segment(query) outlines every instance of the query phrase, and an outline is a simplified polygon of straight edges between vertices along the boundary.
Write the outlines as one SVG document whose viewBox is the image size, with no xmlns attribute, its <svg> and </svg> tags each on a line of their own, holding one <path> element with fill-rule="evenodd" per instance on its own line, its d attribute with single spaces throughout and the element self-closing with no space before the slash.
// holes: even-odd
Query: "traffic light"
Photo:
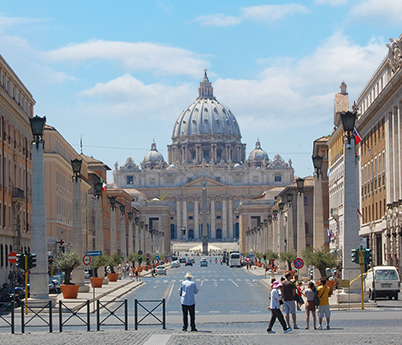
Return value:
<svg viewBox="0 0 402 345">
<path fill-rule="evenodd" d="M 16 266 L 21 269 L 25 270 L 25 254 L 17 254 L 17 259 Z"/>
<path fill-rule="evenodd" d="M 48 264 L 52 265 L 53 263 L 53 259 L 54 259 L 52 255 L 49 255 L 48 258 Z"/>
<path fill-rule="evenodd" d="M 138 258 L 139 265 L 141 265 L 142 261 L 142 257 L 140 255 Z"/>
<path fill-rule="evenodd" d="M 29 254 L 31 253 L 27 254 L 28 256 L 28 266 L 27 268 L 28 270 L 33 268 L 36 267 L 36 254 Z"/>
<path fill-rule="evenodd" d="M 372 250 L 370 249 L 364 249 L 364 253 L 363 251 L 364 257 L 364 264 L 366 264 L 366 265 L 370 263 L 371 261 L 372 263 Z"/>
<path fill-rule="evenodd" d="M 263 258 L 264 262 L 266 262 L 266 255 L 264 253 Z"/>
<path fill-rule="evenodd" d="M 360 253 L 358 252 L 361 250 L 357 249 L 352 249 L 351 252 L 351 261 L 358 264 L 360 263 L 359 256 Z"/>
</svg>

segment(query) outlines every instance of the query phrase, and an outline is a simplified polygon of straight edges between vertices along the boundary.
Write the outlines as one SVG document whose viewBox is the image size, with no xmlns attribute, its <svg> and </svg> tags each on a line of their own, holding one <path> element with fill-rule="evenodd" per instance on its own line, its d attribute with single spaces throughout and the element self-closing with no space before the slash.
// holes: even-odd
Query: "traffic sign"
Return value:
<svg viewBox="0 0 402 345">
<path fill-rule="evenodd" d="M 146 257 L 148 258 L 152 255 L 150 253 L 146 253 Z"/>
<path fill-rule="evenodd" d="M 8 256 L 8 261 L 13 264 L 15 264 L 17 261 L 17 253 L 15 252 L 10 252 Z"/>
<path fill-rule="evenodd" d="M 89 265 L 91 262 L 91 256 L 85 255 L 84 255 L 82 260 L 84 264 L 85 265 Z"/>
<path fill-rule="evenodd" d="M 142 255 L 143 253 L 142 249 L 141 251 L 140 249 L 138 252 L 138 255 Z"/>
<path fill-rule="evenodd" d="M 90 251 L 85 254 L 88 256 L 100 256 L 102 255 L 102 251 Z"/>
<path fill-rule="evenodd" d="M 304 266 L 304 262 L 301 258 L 297 258 L 294 260 L 294 264 L 295 268 L 300 269 Z"/>
</svg>

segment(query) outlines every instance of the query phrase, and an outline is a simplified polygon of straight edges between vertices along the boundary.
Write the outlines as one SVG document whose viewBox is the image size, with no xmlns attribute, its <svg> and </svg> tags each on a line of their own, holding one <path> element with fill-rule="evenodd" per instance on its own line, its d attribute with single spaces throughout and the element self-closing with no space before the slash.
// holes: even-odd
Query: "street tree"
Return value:
<svg viewBox="0 0 402 345">
<path fill-rule="evenodd" d="M 308 248 L 303 251 L 302 255 L 306 265 L 315 266 L 319 271 L 322 277 L 326 277 L 326 268 L 333 268 L 337 266 L 336 257 L 324 246 L 320 249 L 316 249 Z"/>
</svg>

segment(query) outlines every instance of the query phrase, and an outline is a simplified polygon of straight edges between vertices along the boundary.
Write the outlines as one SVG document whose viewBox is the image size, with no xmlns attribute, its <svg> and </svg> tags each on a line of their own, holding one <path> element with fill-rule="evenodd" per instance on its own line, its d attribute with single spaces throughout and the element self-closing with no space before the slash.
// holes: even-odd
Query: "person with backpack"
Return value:
<svg viewBox="0 0 402 345">
<path fill-rule="evenodd" d="M 319 299 L 319 324 L 318 329 L 322 329 L 322 321 L 325 315 L 327 323 L 326 329 L 330 329 L 330 313 L 329 298 L 331 295 L 331 289 L 325 285 L 327 281 L 324 277 L 320 280 L 321 284 L 317 290 L 317 295 Z"/>
</svg>

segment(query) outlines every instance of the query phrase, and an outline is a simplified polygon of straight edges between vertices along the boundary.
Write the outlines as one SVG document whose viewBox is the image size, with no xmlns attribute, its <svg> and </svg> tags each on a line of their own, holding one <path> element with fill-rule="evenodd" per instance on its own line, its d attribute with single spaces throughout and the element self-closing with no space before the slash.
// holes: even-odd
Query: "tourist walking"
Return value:
<svg viewBox="0 0 402 345">
<path fill-rule="evenodd" d="M 290 326 L 290 315 L 291 313 L 294 325 L 293 329 L 299 329 L 299 328 L 296 322 L 296 312 L 295 301 L 296 289 L 294 283 L 290 280 L 291 278 L 291 273 L 287 273 L 285 276 L 286 279 L 282 282 L 282 295 L 284 303 L 284 306 L 285 318 L 289 328 Z"/>
<path fill-rule="evenodd" d="M 306 329 L 309 329 L 309 322 L 310 312 L 311 312 L 313 319 L 314 329 L 318 329 L 316 327 L 316 306 L 314 302 L 314 298 L 315 296 L 316 290 L 314 282 L 309 282 L 307 289 L 302 293 L 307 297 L 306 307 L 305 305 L 306 313 L 306 325 L 307 323 Z"/>
<path fill-rule="evenodd" d="M 268 308 L 271 312 L 271 317 L 267 331 L 269 333 L 275 333 L 272 329 L 277 318 L 281 324 L 285 334 L 293 330 L 289 327 L 288 327 L 285 321 L 282 313 L 280 309 L 280 303 L 282 300 L 280 293 L 280 289 L 282 288 L 282 284 L 280 282 L 276 281 L 275 281 L 272 286 L 271 292 L 270 305 Z"/>
<path fill-rule="evenodd" d="M 322 329 L 322 321 L 325 315 L 327 323 L 326 329 L 330 329 L 330 315 L 329 296 L 331 295 L 331 291 L 330 288 L 325 285 L 327 281 L 324 277 L 320 280 L 321 284 L 317 290 L 317 295 L 320 300 L 319 309 L 319 324 L 318 329 Z"/>
<path fill-rule="evenodd" d="M 183 326 L 182 330 L 187 332 L 188 324 L 188 312 L 190 315 L 190 321 L 191 331 L 197 331 L 195 323 L 195 296 L 198 292 L 198 289 L 195 283 L 192 281 L 193 277 L 189 271 L 185 276 L 186 280 L 182 282 L 179 289 L 179 293 L 181 297 L 181 301 L 183 317 Z"/>
</svg>

